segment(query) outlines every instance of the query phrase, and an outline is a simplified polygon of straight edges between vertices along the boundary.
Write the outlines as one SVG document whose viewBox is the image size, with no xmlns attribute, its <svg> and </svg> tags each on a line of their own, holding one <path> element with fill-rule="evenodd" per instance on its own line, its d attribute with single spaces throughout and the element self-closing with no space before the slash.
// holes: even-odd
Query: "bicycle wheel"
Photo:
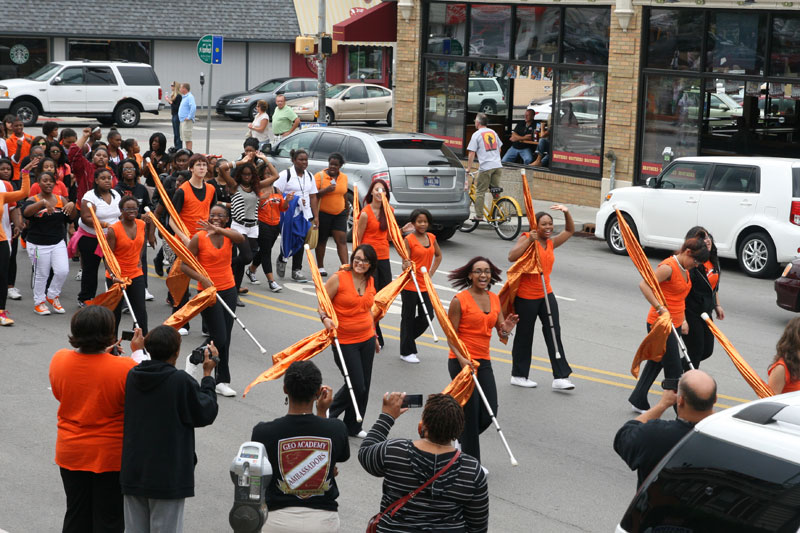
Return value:
<svg viewBox="0 0 800 533">
<path fill-rule="evenodd" d="M 512 201 L 507 198 L 501 198 L 496 202 L 492 211 L 493 225 L 499 237 L 505 240 L 513 240 L 519 235 L 522 225 L 522 214 L 517 208 Z"/>
<path fill-rule="evenodd" d="M 458 227 L 459 231 L 466 233 L 469 233 L 473 231 L 478 227 L 479 223 L 477 220 L 474 220 L 475 216 L 474 213 L 474 209 L 471 205 L 470 210 L 470 217 L 462 222 Z"/>
</svg>

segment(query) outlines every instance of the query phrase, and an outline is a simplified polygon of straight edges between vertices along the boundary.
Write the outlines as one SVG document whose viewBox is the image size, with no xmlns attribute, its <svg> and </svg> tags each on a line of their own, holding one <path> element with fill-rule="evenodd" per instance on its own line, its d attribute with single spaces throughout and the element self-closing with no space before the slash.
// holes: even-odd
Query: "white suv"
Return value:
<svg viewBox="0 0 800 533">
<path fill-rule="evenodd" d="M 720 257 L 737 258 L 743 271 L 752 277 L 768 277 L 776 273 L 778 264 L 792 261 L 800 256 L 800 159 L 757 157 L 688 157 L 677 159 L 664 168 L 659 176 L 647 179 L 646 185 L 614 189 L 608 193 L 596 216 L 595 236 L 606 240 L 613 253 L 626 254 L 625 246 L 621 237 L 614 209 L 620 210 L 643 246 L 671 250 L 679 249 L 688 230 L 697 225 L 705 227 L 713 234 Z"/>
<path fill-rule="evenodd" d="M 102 123 L 108 125 L 115 123 L 123 127 L 135 127 L 138 123 L 142 112 L 158 113 L 162 92 L 157 76 L 150 65 L 142 63 L 87 61 L 55 61 L 44 66 L 26 78 L 0 80 L 0 112 L 9 112 L 22 118 L 26 126 L 34 125 L 39 116 L 84 116 L 95 117 Z"/>
</svg>

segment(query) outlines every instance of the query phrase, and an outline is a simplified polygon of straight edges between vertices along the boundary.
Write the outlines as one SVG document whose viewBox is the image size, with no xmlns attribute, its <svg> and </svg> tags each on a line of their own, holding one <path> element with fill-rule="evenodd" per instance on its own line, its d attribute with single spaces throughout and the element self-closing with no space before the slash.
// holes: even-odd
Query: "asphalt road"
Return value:
<svg viewBox="0 0 800 533">
<path fill-rule="evenodd" d="M 513 468 L 495 431 L 487 430 L 481 438 L 483 461 L 489 472 L 491 532 L 589 532 L 612 531 L 634 493 L 636 477 L 612 451 L 612 440 L 617 428 L 634 415 L 625 401 L 635 382 L 629 372 L 632 356 L 644 335 L 647 306 L 638 289 L 639 276 L 628 258 L 612 255 L 601 240 L 576 236 L 558 250 L 552 284 L 558 296 L 566 355 L 573 369 L 574 392 L 557 392 L 550 389 L 551 374 L 541 331 L 535 333 L 531 376 L 540 386 L 531 390 L 509 386 L 511 350 L 494 339 L 492 352 L 499 395 L 499 421 L 520 466 Z M 0 332 L 6 347 L 0 357 L 0 373 L 6 376 L 0 394 L 3 430 L 0 439 L 0 529 L 14 532 L 59 532 L 66 505 L 54 455 L 57 403 L 49 390 L 48 363 L 55 350 L 67 347 L 69 316 L 76 308 L 75 262 L 61 299 L 69 314 L 38 317 L 32 311 L 28 258 L 20 250 L 18 282 L 25 298 L 8 306 L 17 324 Z M 249 439 L 252 425 L 286 413 L 281 383 L 271 382 L 256 386 L 246 398 L 219 398 L 220 412 L 214 425 L 197 431 L 196 496 L 186 504 L 186 531 L 228 532 L 227 517 L 232 501 L 232 485 L 227 471 L 240 443 Z M 733 262 L 724 262 L 720 298 L 728 317 L 719 325 L 751 365 L 764 377 L 782 329 L 792 316 L 775 305 L 772 281 L 746 278 Z M 393 390 L 427 394 L 440 391 L 449 383 L 446 346 L 427 335 L 419 342 L 421 365 L 409 365 L 399 360 L 399 307 L 398 303 L 383 322 L 387 348 L 376 358 L 370 402 L 365 414 L 365 428 L 378 417 L 382 393 Z M 261 272 L 262 284 L 251 288 L 240 315 L 271 355 L 320 328 L 312 286 L 286 282 L 282 294 L 268 292 Z M 352 439 L 352 460 L 339 466 L 341 531 L 362 531 L 369 517 L 378 511 L 381 480 L 365 474 L 356 460 L 358 440 Z M 510 243 L 499 240 L 493 231 L 481 228 L 469 235 L 459 233 L 441 247 L 445 259 L 434 280 L 445 303 L 453 299 L 444 274 L 482 253 L 506 270 Z M 232 345 L 232 387 L 241 394 L 245 386 L 270 365 L 268 360 L 236 325 Z M 720 347 L 702 367 L 719 381 L 719 408 L 756 398 Z M 151 325 L 163 321 L 169 314 L 164 283 L 150 270 L 150 289 L 157 298 L 147 306 Z M 223 122 L 211 149 L 231 156 L 244 124 Z M 343 382 L 329 350 L 316 357 L 326 383 L 337 389 Z M 401 417 L 392 432 L 393 437 L 415 437 L 420 411 L 414 409 Z M 204 342 L 197 319 L 190 336 L 184 339 L 184 353 Z M 134 132 L 143 140 L 159 123 L 149 121 Z M 667 254 L 648 250 L 654 264 Z M 329 250 L 327 267 L 332 270 L 334 253 Z M 657 391 L 652 391 L 651 403 L 657 401 Z"/>
</svg>

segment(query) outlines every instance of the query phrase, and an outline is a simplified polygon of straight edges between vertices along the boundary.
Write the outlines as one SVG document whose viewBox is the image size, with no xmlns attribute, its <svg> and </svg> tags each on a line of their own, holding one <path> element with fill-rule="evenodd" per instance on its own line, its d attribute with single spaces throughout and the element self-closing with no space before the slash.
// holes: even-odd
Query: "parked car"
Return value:
<svg viewBox="0 0 800 533">
<path fill-rule="evenodd" d="M 800 392 L 793 392 L 751 402 L 716 413 L 699 422 L 659 463 L 642 484 L 616 528 L 616 533 L 660 532 L 796 532 L 800 527 L 800 505 L 796 502 L 800 489 Z"/>
<path fill-rule="evenodd" d="M 9 112 L 22 118 L 26 126 L 33 126 L 41 114 L 50 117 L 65 116 L 96 117 L 101 123 L 110 125 L 115 122 L 122 127 L 133 127 L 138 124 L 142 112 L 158 114 L 163 90 L 151 65 L 140 63 L 83 60 L 79 61 L 56 61 L 49 63 L 25 78 L 8 79 L 0 81 L 0 113 Z"/>
<path fill-rule="evenodd" d="M 800 159 L 757 157 L 686 157 L 677 159 L 665 167 L 659 176 L 647 179 L 646 185 L 614 189 L 608 193 L 596 216 L 595 236 L 606 240 L 610 249 L 619 254 L 626 253 L 615 214 L 614 207 L 621 211 L 642 245 L 670 250 L 679 248 L 688 229 L 696 225 L 704 226 L 713 234 L 720 257 L 737 258 L 743 271 L 752 277 L 768 277 L 774 275 L 779 264 L 800 258 Z"/>
<path fill-rule="evenodd" d="M 487 114 L 505 114 L 508 106 L 505 96 L 505 93 L 497 79 L 492 77 L 485 78 L 469 78 L 468 93 L 468 110 L 472 112 L 479 112 Z"/>
<path fill-rule="evenodd" d="M 570 119 L 570 109 L 578 125 L 585 124 L 597 124 L 602 110 L 601 106 L 602 102 L 599 96 L 582 96 L 578 97 L 569 97 L 561 99 L 556 118 L 555 123 L 559 123 L 568 124 Z M 537 120 L 548 121 L 552 123 L 551 118 L 553 114 L 552 107 L 552 101 L 532 106 L 528 106 L 528 109 L 533 109 Z"/>
<path fill-rule="evenodd" d="M 328 88 L 326 92 L 326 122 L 330 124 L 337 122 L 355 121 L 366 122 L 372 125 L 384 119 L 390 127 L 392 123 L 392 91 L 378 85 L 355 82 L 338 84 Z M 287 103 L 303 121 L 314 121 L 317 108 L 317 94 L 289 101 Z"/>
<path fill-rule="evenodd" d="M 216 113 L 234 119 L 252 120 L 257 113 L 255 104 L 260 100 L 265 100 L 268 105 L 268 112 L 271 116 L 275 108 L 275 97 L 279 94 L 283 94 L 287 101 L 317 94 L 318 86 L 317 78 L 294 78 L 282 77 L 269 80 L 247 91 L 225 94 L 216 101 Z"/>
<path fill-rule="evenodd" d="M 795 260 L 786 266 L 781 276 L 775 282 L 774 286 L 776 294 L 776 302 L 779 307 L 794 312 L 800 312 L 800 260 Z"/>
<path fill-rule="evenodd" d="M 458 226 L 470 215 L 470 203 L 465 186 L 465 170 L 456 155 L 439 139 L 425 134 L 384 132 L 360 128 L 315 127 L 303 129 L 281 140 L 278 144 L 266 148 L 270 160 L 279 172 L 290 166 L 290 150 L 301 148 L 309 153 L 309 171 L 314 174 L 327 167 L 328 156 L 334 152 L 342 153 L 346 162 L 341 170 L 348 176 L 348 202 L 352 204 L 353 186 L 357 184 L 361 204 L 372 181 L 381 178 L 390 184 L 390 203 L 394 207 L 397 220 L 402 226 L 415 208 L 426 208 L 431 212 L 435 223 L 432 230 L 441 241 L 452 237 Z"/>
</svg>

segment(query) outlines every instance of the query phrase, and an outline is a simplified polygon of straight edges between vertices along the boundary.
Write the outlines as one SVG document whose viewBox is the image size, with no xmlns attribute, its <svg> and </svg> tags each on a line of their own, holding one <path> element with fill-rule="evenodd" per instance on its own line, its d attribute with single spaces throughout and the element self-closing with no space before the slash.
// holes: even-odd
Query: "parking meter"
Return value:
<svg viewBox="0 0 800 533">
<path fill-rule="evenodd" d="M 204 87 L 205 80 L 204 73 L 202 72 L 200 72 L 199 82 L 202 88 L 203 85 Z"/>
<path fill-rule="evenodd" d="M 272 470 L 264 445 L 257 442 L 245 442 L 240 446 L 239 450 L 230 467 L 230 473 L 231 479 L 234 484 L 234 503 L 229 515 L 229 522 L 235 533 L 257 533 L 266 522 L 267 516 L 267 509 L 265 499 L 266 489 L 271 480 Z"/>
</svg>

